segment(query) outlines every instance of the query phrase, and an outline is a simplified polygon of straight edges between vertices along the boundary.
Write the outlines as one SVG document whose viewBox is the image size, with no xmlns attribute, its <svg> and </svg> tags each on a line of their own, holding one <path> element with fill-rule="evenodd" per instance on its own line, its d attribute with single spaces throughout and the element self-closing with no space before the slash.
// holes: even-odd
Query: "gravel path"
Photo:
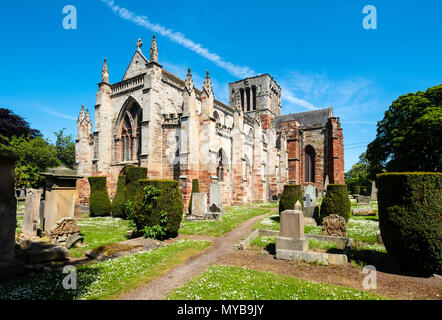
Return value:
<svg viewBox="0 0 442 320">
<path fill-rule="evenodd" d="M 232 231 L 214 239 L 211 246 L 197 255 L 187 260 L 182 264 L 169 271 L 160 277 L 137 289 L 120 297 L 119 300 L 160 300 L 165 298 L 173 290 L 183 285 L 194 277 L 204 272 L 210 266 L 218 263 L 224 258 L 230 255 L 236 251 L 235 245 L 239 243 L 243 238 L 247 237 L 252 230 L 254 224 L 264 217 L 274 213 L 276 209 L 272 208 L 270 212 L 263 215 L 254 217 L 242 223 Z"/>
</svg>

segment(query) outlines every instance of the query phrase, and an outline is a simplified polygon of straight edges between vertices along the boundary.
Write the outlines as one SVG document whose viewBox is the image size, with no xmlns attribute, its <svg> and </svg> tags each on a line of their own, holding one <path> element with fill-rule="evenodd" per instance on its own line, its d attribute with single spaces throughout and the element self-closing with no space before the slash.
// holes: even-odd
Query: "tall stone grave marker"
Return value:
<svg viewBox="0 0 442 320">
<path fill-rule="evenodd" d="M 278 257 L 278 250 L 307 251 L 308 247 L 308 242 L 304 234 L 304 225 L 302 207 L 299 201 L 295 204 L 295 210 L 288 210 L 281 212 L 280 223 L 280 235 L 276 239 L 276 247 L 277 259 Z"/>
<path fill-rule="evenodd" d="M 78 197 L 76 189 L 76 180 L 83 178 L 77 175 L 76 171 L 65 167 L 60 167 L 49 169 L 48 172 L 41 174 L 46 177 L 45 196 L 44 219 L 44 230 L 49 232 L 54 225 L 61 219 L 65 217 L 72 218 L 81 217 L 80 207 L 78 201 Z"/>
<path fill-rule="evenodd" d="M 375 181 L 373 179 L 372 183 L 371 194 L 371 200 L 373 201 L 377 201 L 377 196 L 378 190 L 377 190 Z"/>
<path fill-rule="evenodd" d="M 221 192 L 219 184 L 216 182 L 214 182 L 210 184 L 210 196 L 209 201 L 210 199 L 210 205 L 215 204 L 220 207 L 221 207 L 222 203 L 221 196 Z"/>
<path fill-rule="evenodd" d="M 15 153 L 8 151 L 0 150 L 0 234 L 0 278 L 8 278 L 17 274 L 22 270 L 23 264 L 21 261 L 15 260 L 15 240 L 16 218 L 17 201 L 15 192 L 14 173 L 14 168 L 17 157 Z"/>
<path fill-rule="evenodd" d="M 40 211 L 40 206 L 41 190 L 35 189 L 26 189 L 26 201 L 23 219 L 22 231 L 26 237 L 32 237 L 37 235 L 38 224 L 40 219 L 39 215 Z"/>
<path fill-rule="evenodd" d="M 307 200 L 307 195 L 308 195 L 311 201 L 316 202 L 316 189 L 315 187 L 311 185 L 308 185 L 304 187 L 304 194 L 306 198 L 306 202 Z M 312 205 L 310 204 L 311 205 L 306 205 L 308 206 Z"/>
</svg>

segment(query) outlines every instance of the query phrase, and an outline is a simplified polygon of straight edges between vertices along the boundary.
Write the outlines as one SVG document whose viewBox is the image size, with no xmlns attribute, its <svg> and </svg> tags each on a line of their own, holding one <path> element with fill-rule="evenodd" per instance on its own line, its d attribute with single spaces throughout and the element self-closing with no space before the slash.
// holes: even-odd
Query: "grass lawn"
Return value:
<svg viewBox="0 0 442 320">
<path fill-rule="evenodd" d="M 251 218 L 271 212 L 269 208 L 238 207 L 230 207 L 225 210 L 222 221 L 187 221 L 183 220 L 182 225 L 179 230 L 179 234 L 197 235 L 220 236 L 231 231 L 241 223 Z"/>
<path fill-rule="evenodd" d="M 196 241 L 180 240 L 160 248 L 106 261 L 89 264 L 77 268 L 77 290 L 65 290 L 62 285 L 62 280 L 67 275 L 58 270 L 46 273 L 41 273 L 33 277 L 28 277 L 7 285 L 0 290 L 0 300 L 22 299 L 27 300 L 83 300 L 112 299 L 154 279 L 180 264 L 187 259 L 210 245 L 209 241 Z"/>
<path fill-rule="evenodd" d="M 23 215 L 16 215 L 17 226 L 16 227 L 16 233 L 21 233 L 22 231 Z"/>
<path fill-rule="evenodd" d="M 167 298 L 171 300 L 272 300 L 363 300 L 384 299 L 374 294 L 358 290 L 327 284 L 302 280 L 292 277 L 257 271 L 236 267 L 212 266 L 204 273 L 198 276 L 181 287 L 173 291 Z"/>
<path fill-rule="evenodd" d="M 104 245 L 127 240 L 126 235 L 129 228 L 129 221 L 117 218 L 105 217 L 95 217 L 79 220 L 77 222 L 78 226 L 80 227 L 81 233 L 84 237 L 85 246 L 78 248 L 69 248 L 70 256 L 75 257 L 80 257 L 88 250 L 96 248 Z"/>
</svg>

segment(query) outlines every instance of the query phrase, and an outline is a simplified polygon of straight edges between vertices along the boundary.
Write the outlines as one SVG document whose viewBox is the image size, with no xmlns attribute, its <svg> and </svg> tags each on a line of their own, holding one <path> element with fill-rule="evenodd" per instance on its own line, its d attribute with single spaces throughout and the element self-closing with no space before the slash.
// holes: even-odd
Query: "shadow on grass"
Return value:
<svg viewBox="0 0 442 320">
<path fill-rule="evenodd" d="M 97 280 L 98 280 L 102 272 L 99 267 L 89 268 L 91 267 L 82 267 L 81 269 L 77 269 L 77 289 L 65 289 L 63 286 L 63 280 L 68 276 L 73 276 L 75 273 L 63 273 L 62 270 L 47 272 L 42 271 L 34 275 L 30 274 L 27 274 L 15 280 L 10 282 L 3 287 L 0 293 L 0 300 L 78 300 L 86 292 L 88 287 Z M 73 284 L 72 280 L 69 279 L 68 284 Z"/>
<path fill-rule="evenodd" d="M 279 223 L 280 221 L 280 216 L 271 216 L 270 219 L 274 221 Z"/>
</svg>

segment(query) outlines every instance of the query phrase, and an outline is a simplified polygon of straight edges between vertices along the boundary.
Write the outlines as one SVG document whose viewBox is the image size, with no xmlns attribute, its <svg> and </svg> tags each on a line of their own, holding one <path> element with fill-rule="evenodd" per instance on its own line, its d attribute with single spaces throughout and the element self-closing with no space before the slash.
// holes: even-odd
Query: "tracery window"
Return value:
<svg viewBox="0 0 442 320">
<path fill-rule="evenodd" d="M 315 182 L 315 151 L 313 147 L 309 145 L 305 149 L 305 182 Z"/>
</svg>

